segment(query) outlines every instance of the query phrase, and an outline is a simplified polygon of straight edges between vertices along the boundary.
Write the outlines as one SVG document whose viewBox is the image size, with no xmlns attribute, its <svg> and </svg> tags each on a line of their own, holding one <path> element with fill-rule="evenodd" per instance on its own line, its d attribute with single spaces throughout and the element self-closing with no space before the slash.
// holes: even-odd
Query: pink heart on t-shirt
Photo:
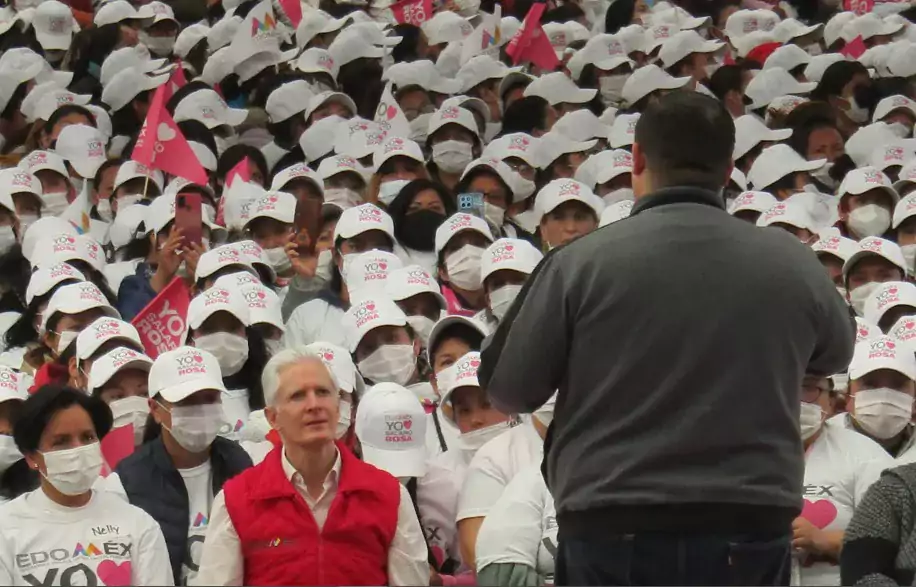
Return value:
<svg viewBox="0 0 916 587">
<path fill-rule="evenodd" d="M 99 578 L 109 587 L 125 587 L 131 585 L 131 561 L 125 561 L 119 564 L 111 560 L 105 560 L 99 564 L 96 571 Z"/>
<path fill-rule="evenodd" d="M 804 500 L 804 504 L 801 516 L 806 519 L 819 529 L 823 529 L 831 523 L 837 516 L 837 510 L 835 505 L 829 500 L 824 499 L 815 501 Z"/>
</svg>

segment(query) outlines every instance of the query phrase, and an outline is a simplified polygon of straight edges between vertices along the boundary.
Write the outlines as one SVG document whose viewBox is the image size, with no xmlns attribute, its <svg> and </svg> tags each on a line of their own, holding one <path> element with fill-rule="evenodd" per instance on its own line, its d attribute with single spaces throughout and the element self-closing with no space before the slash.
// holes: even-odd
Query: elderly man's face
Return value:
<svg viewBox="0 0 916 587">
<path fill-rule="evenodd" d="M 334 384 L 327 369 L 318 359 L 300 361 L 287 366 L 280 372 L 279 387 L 276 394 L 274 405 L 265 407 L 265 415 L 272 428 L 277 430 L 284 442 L 302 446 L 315 445 L 334 441 L 339 414 L 339 393 Z"/>
</svg>

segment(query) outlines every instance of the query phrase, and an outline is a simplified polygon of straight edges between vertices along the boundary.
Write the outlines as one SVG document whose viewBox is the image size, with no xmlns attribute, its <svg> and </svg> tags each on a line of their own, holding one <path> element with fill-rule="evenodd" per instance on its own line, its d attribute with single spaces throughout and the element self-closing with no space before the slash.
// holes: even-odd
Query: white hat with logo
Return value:
<svg viewBox="0 0 916 587">
<path fill-rule="evenodd" d="M 62 234 L 50 235 L 39 240 L 34 250 L 32 265 L 36 268 L 76 260 L 84 261 L 97 271 L 102 271 L 106 264 L 104 252 L 100 244 L 87 234 L 81 235 Z"/>
<path fill-rule="evenodd" d="M 235 242 L 214 248 L 201 254 L 196 268 L 195 277 L 195 281 L 204 279 L 225 268 L 232 266 L 237 266 L 241 269 L 256 273 L 250 261 L 241 251 Z"/>
<path fill-rule="evenodd" d="M 250 325 L 267 324 L 285 332 L 285 328 L 281 308 L 282 303 L 278 295 L 271 289 L 259 283 L 251 283 L 240 287 L 239 291 L 248 305 L 249 319 Z M 220 286 L 221 277 L 214 285 L 214 287 Z"/>
<path fill-rule="evenodd" d="M 88 378 L 88 390 L 90 394 L 102 387 L 118 373 L 123 370 L 134 369 L 149 373 L 154 361 L 148 356 L 133 349 L 125 347 L 117 347 L 98 357 L 93 363 Z"/>
<path fill-rule="evenodd" d="M 420 163 L 425 163 L 425 159 L 421 148 L 415 141 L 400 137 L 392 137 L 385 140 L 373 153 L 373 172 L 377 173 L 381 166 L 390 159 L 397 156 L 402 156 L 411 159 Z M 464 111 L 473 121 L 473 117 L 469 111 L 465 110 Z M 429 122 L 432 123 L 432 117 Z"/>
<path fill-rule="evenodd" d="M 37 39 L 45 51 L 54 50 L 63 51 L 69 49 L 74 32 L 79 32 L 79 26 L 74 18 L 70 7 L 56 0 L 43 0 L 35 9 L 32 19 L 32 24 Z"/>
<path fill-rule="evenodd" d="M 118 111 L 125 107 L 142 92 L 154 90 L 168 81 L 170 76 L 170 72 L 166 72 L 153 76 L 146 73 L 135 67 L 119 70 L 103 88 L 101 100 L 110 107 L 113 112 Z"/>
<path fill-rule="evenodd" d="M 478 232 L 492 242 L 494 238 L 488 224 L 484 219 L 465 213 L 456 213 L 451 216 L 437 228 L 435 235 L 435 251 L 437 255 L 443 251 L 451 239 L 460 233 L 468 230 Z"/>
<path fill-rule="evenodd" d="M 749 107 L 752 111 L 767 106 L 776 98 L 787 95 L 802 95 L 810 93 L 818 85 L 812 82 L 799 82 L 787 71 L 780 67 L 771 67 L 761 71 L 754 76 L 745 89 L 745 95 L 753 100 Z"/>
<path fill-rule="evenodd" d="M 215 313 L 221 311 L 228 312 L 242 323 L 246 327 L 250 325 L 250 319 L 248 305 L 246 301 L 239 291 L 220 287 L 212 287 L 196 295 L 189 304 L 187 317 L 189 328 L 196 330 L 210 317 Z"/>
<path fill-rule="evenodd" d="M 886 313 L 895 307 L 904 306 L 909 306 L 916 309 L 916 285 L 907 282 L 897 281 L 880 283 L 865 302 L 863 314 L 865 320 L 878 325 Z"/>
<path fill-rule="evenodd" d="M 736 160 L 742 157 L 761 142 L 780 142 L 788 139 L 792 133 L 792 129 L 770 129 L 756 116 L 748 114 L 739 117 L 734 120 L 735 130 L 735 145 L 732 158 Z"/>
<path fill-rule="evenodd" d="M 843 280 L 846 281 L 850 272 L 859 261 L 866 257 L 875 256 L 882 258 L 901 269 L 905 276 L 909 273 L 907 269 L 907 264 L 901 249 L 897 244 L 885 239 L 878 237 L 868 237 L 859 241 L 858 246 L 858 250 L 845 262 L 843 268 Z"/>
<path fill-rule="evenodd" d="M 369 231 L 376 230 L 382 231 L 394 241 L 395 239 L 393 222 L 390 216 L 380 208 L 373 204 L 367 203 L 343 211 L 335 228 L 334 239 L 335 243 L 340 239 L 349 239 Z"/>
<path fill-rule="evenodd" d="M 833 235 L 823 236 L 819 240 L 812 244 L 811 248 L 819 257 L 823 255 L 831 255 L 839 259 L 845 263 L 849 259 L 858 251 L 858 246 L 856 241 L 842 236 Z"/>
<path fill-rule="evenodd" d="M 410 265 L 389 271 L 385 287 L 385 293 L 395 301 L 402 301 L 421 294 L 428 293 L 433 295 L 437 300 L 442 310 L 446 309 L 447 305 L 438 283 L 425 269 L 418 265 Z"/>
<path fill-rule="evenodd" d="M 159 395 L 168 402 L 173 403 L 179 402 L 200 391 L 211 390 L 226 392 L 223 382 L 218 360 L 210 352 L 192 347 L 185 346 L 160 354 L 153 363 L 149 373 L 149 396 L 153 398 Z"/>
<path fill-rule="evenodd" d="M 343 279 L 346 284 L 351 301 L 357 299 L 381 295 L 385 290 L 389 272 L 402 268 L 403 264 L 399 257 L 388 251 L 372 250 L 346 257 L 343 269 Z"/>
<path fill-rule="evenodd" d="M 50 234 L 65 234 L 77 236 L 78 232 L 73 224 L 65 220 L 55 216 L 45 216 L 37 220 L 29 225 L 22 240 L 22 252 L 24 257 L 31 262 L 35 256 L 35 251 L 38 243 L 46 238 Z"/>
<path fill-rule="evenodd" d="M 553 72 L 538 77 L 527 86 L 524 91 L 524 97 L 535 96 L 542 97 L 553 106 L 566 103 L 575 104 L 587 103 L 597 95 L 597 89 L 580 89 L 564 72 Z"/>
<path fill-rule="evenodd" d="M 341 92 L 326 91 L 313 96 L 310 99 L 304 115 L 307 120 L 319 109 L 323 106 L 331 103 L 340 105 L 348 109 L 351 116 L 356 115 L 358 109 L 352 98 L 346 94 Z"/>
<path fill-rule="evenodd" d="M 140 178 L 148 178 L 160 191 L 163 189 L 164 181 L 163 175 L 161 171 L 157 169 L 152 169 L 142 164 L 132 160 L 128 160 L 121 164 L 118 169 L 113 185 L 113 190 L 116 190 L 129 180 Z"/>
<path fill-rule="evenodd" d="M 878 326 L 865 320 L 858 316 L 855 317 L 856 327 L 856 338 L 855 343 L 858 344 L 864 340 L 878 337 L 884 335 Z"/>
<path fill-rule="evenodd" d="M 80 282 L 62 286 L 53 293 L 46 308 L 42 314 L 42 318 L 39 333 L 44 334 L 47 330 L 48 321 L 58 313 L 70 315 L 93 309 L 101 309 L 107 316 L 119 318 L 120 316 L 117 310 L 109 304 L 108 300 L 97 286 L 90 282 Z"/>
<path fill-rule="evenodd" d="M 907 345 L 912 351 L 916 351 L 916 316 L 902 316 L 897 321 L 888 331 L 889 335 Z"/>
<path fill-rule="evenodd" d="M 608 140 L 611 147 L 617 149 L 631 146 L 635 141 L 635 133 L 637 124 L 641 114 L 639 113 L 625 113 L 616 115 L 608 135 Z"/>
<path fill-rule="evenodd" d="M 423 23 L 421 28 L 428 39 L 429 45 L 435 45 L 457 41 L 461 41 L 473 32 L 473 27 L 467 19 L 458 15 L 457 13 L 446 10 L 441 12 L 436 13 L 433 17 Z"/>
<path fill-rule="evenodd" d="M 777 203 L 761 214 L 757 221 L 757 226 L 762 227 L 766 227 L 778 224 L 788 225 L 792 227 L 814 231 L 814 222 L 805 206 L 798 202 L 783 201 Z"/>
<path fill-rule="evenodd" d="M 599 227 L 603 227 L 612 224 L 630 216 L 635 202 L 631 200 L 625 200 L 608 205 L 602 213 L 599 222 Z"/>
<path fill-rule="evenodd" d="M 319 341 L 308 345 L 304 348 L 318 355 L 320 359 L 331 371 L 341 390 L 347 393 L 353 393 L 359 390 L 362 386 L 361 378 L 349 352 L 337 345 L 331 343 Z"/>
<path fill-rule="evenodd" d="M 481 361 L 480 352 L 472 351 L 465 354 L 450 366 L 436 374 L 437 387 L 442 395 L 440 405 L 449 405 L 454 391 L 460 388 L 469 387 L 481 387 L 477 374 Z"/>
<path fill-rule="evenodd" d="M 379 295 L 374 297 L 364 298 L 351 305 L 343 317 L 341 323 L 350 353 L 354 353 L 365 335 L 376 328 L 384 326 L 392 326 L 396 327 L 408 325 L 406 316 L 396 303 L 385 295 Z"/>
<path fill-rule="evenodd" d="M 202 41 L 206 40 L 211 28 L 203 23 L 194 23 L 183 28 L 176 38 L 173 50 L 174 54 L 182 59 L 186 59 L 189 53 Z"/>
<path fill-rule="evenodd" d="M 285 224 L 293 224 L 295 217 L 297 203 L 298 201 L 296 196 L 290 193 L 281 191 L 271 191 L 266 193 L 256 201 L 253 207 L 248 219 L 245 223 L 246 227 L 257 218 L 270 218 Z"/>
<path fill-rule="evenodd" d="M 621 91 L 621 95 L 626 104 L 631 106 L 653 92 L 660 90 L 674 90 L 683 87 L 690 81 L 691 77 L 673 77 L 655 64 L 650 64 L 636 70 L 626 81 Z"/>
<path fill-rule="evenodd" d="M 31 274 L 26 291 L 26 304 L 30 304 L 35 297 L 43 296 L 49 292 L 52 288 L 65 281 L 86 281 L 84 274 L 67 263 L 58 263 L 58 264 L 40 268 Z"/>
<path fill-rule="evenodd" d="M 891 143 L 877 147 L 871 155 L 869 163 L 871 166 L 883 171 L 893 166 L 903 166 L 907 163 L 916 159 L 916 150 L 905 141 L 902 140 L 896 143 Z"/>
<path fill-rule="evenodd" d="M 540 163 L 537 156 L 539 149 L 540 138 L 536 138 L 524 133 L 511 133 L 495 139 L 486 146 L 483 151 L 483 156 L 496 158 L 502 160 L 510 158 L 516 158 L 520 159 L 529 165 L 535 168 L 539 167 Z"/>
<path fill-rule="evenodd" d="M 574 179 L 583 183 L 593 190 L 598 185 L 604 184 L 623 174 L 632 173 L 632 154 L 628 151 L 620 149 L 605 150 L 590 156 L 587 160 L 580 165 L 575 174 Z"/>
<path fill-rule="evenodd" d="M 31 173 L 18 167 L 0 170 L 0 206 L 6 208 L 9 212 L 18 217 L 14 201 L 13 195 L 18 194 L 25 193 L 33 195 L 38 202 L 43 205 L 41 184 L 38 178 Z"/>
<path fill-rule="evenodd" d="M 883 369 L 893 370 L 911 379 L 916 379 L 916 355 L 912 351 L 909 346 L 898 340 L 889 336 L 879 336 L 861 341 L 855 345 L 854 354 L 849 366 L 849 374 L 850 380 L 857 380 L 872 372 Z"/>
<path fill-rule="evenodd" d="M 170 71 L 164 68 L 168 61 L 162 58 L 154 59 L 147 48 L 143 44 L 117 49 L 108 54 L 102 64 L 99 79 L 103 87 L 108 86 L 117 73 L 127 69 L 136 69 L 145 74 L 150 74 L 157 72 L 161 73 Z"/>
<path fill-rule="evenodd" d="M 430 116 L 427 129 L 427 137 L 430 137 L 439 130 L 449 124 L 456 124 L 471 132 L 474 136 L 479 138 L 479 128 L 472 112 L 466 108 L 454 105 L 443 105 Z"/>
<path fill-rule="evenodd" d="M 56 143 L 55 152 L 72 166 L 81 177 L 90 180 L 94 178 L 98 169 L 106 159 L 106 137 L 97 129 L 88 125 L 74 124 L 65 127 L 61 130 Z"/>
<path fill-rule="evenodd" d="M 813 56 L 804 71 L 806 79 L 816 83 L 820 82 L 827 68 L 835 62 L 847 60 L 844 56 L 838 53 L 826 53 L 821 55 Z"/>
<path fill-rule="evenodd" d="M 665 68 L 670 68 L 687 57 L 695 53 L 714 53 L 725 47 L 724 42 L 713 40 L 706 40 L 693 30 L 681 30 L 664 41 L 659 52 L 659 59 Z"/>
<path fill-rule="evenodd" d="M 296 70 L 306 73 L 324 73 L 330 75 L 335 81 L 339 72 L 339 67 L 335 62 L 332 56 L 327 50 L 316 47 L 312 47 L 304 51 L 298 58 L 295 65 Z"/>
<path fill-rule="evenodd" d="M 25 401 L 29 395 L 27 390 L 29 378 L 19 371 L 7 366 L 0 366 L 0 403 L 14 400 L 21 401 Z"/>
<path fill-rule="evenodd" d="M 880 121 L 887 116 L 896 111 L 900 110 L 905 111 L 916 119 L 916 102 L 905 96 L 897 94 L 880 100 L 876 106 L 872 118 L 872 122 Z"/>
<path fill-rule="evenodd" d="M 385 471 L 396 477 L 420 477 L 425 474 L 427 457 L 426 438 L 427 416 L 423 406 L 415 394 L 404 387 L 393 383 L 381 383 L 372 387 L 361 397 L 356 416 L 355 429 L 362 451 L 364 461 Z"/>
<path fill-rule="evenodd" d="M 771 194 L 767 192 L 757 191 L 746 191 L 739 194 L 733 201 L 729 207 L 729 213 L 733 215 L 739 212 L 746 211 L 752 211 L 762 213 L 771 208 L 778 203 L 777 199 Z"/>
<path fill-rule="evenodd" d="M 529 242 L 524 240 L 511 238 L 502 238 L 497 240 L 486 249 L 481 257 L 481 282 L 485 281 L 491 274 L 503 270 L 515 271 L 527 275 L 531 274 L 543 258 L 543 254 Z"/>
<path fill-rule="evenodd" d="M 600 218 L 605 206 L 603 200 L 597 196 L 584 184 L 572 179 L 555 179 L 542 188 L 537 194 L 535 202 L 535 215 L 539 218 L 549 213 L 562 204 L 573 201 L 582 203 L 594 211 L 596 218 Z"/>
<path fill-rule="evenodd" d="M 138 332 L 132 324 L 116 318 L 102 317 L 97 319 L 87 327 L 81 331 L 76 340 L 76 353 L 78 360 L 83 361 L 90 358 L 101 346 L 112 340 L 120 340 L 130 342 L 142 349 L 142 342 Z"/>
<path fill-rule="evenodd" d="M 20 161 L 18 167 L 34 175 L 39 171 L 46 170 L 50 170 L 55 172 L 67 179 L 68 174 L 63 157 L 52 151 L 36 150 L 23 157 Z"/>
<path fill-rule="evenodd" d="M 906 220 L 916 215 L 916 193 L 911 193 L 911 194 L 901 199 L 895 206 L 893 215 L 892 228 L 896 229 Z"/>
<path fill-rule="evenodd" d="M 242 109 L 230 108 L 215 90 L 202 89 L 189 94 L 183 98 L 175 108 L 174 117 L 175 122 L 180 122 L 186 120 L 196 120 L 203 123 L 211 130 L 221 126 L 229 126 L 233 127 L 241 125 L 248 116 L 247 110 Z"/>
<path fill-rule="evenodd" d="M 800 66 L 810 64 L 812 57 L 806 51 L 797 45 L 793 44 L 789 44 L 778 48 L 769 55 L 762 66 L 766 69 L 778 67 L 790 72 Z"/>
<path fill-rule="evenodd" d="M 755 190 L 763 190 L 786 176 L 800 172 L 810 172 L 822 167 L 827 163 L 826 159 L 819 159 L 811 161 L 806 160 L 787 144 L 776 144 L 765 148 L 754 162 L 747 176 L 748 180 Z"/>
<path fill-rule="evenodd" d="M 289 119 L 294 116 L 307 110 L 312 90 L 311 84 L 305 80 L 297 79 L 283 84 L 272 91 L 267 99 L 265 107 L 271 122 L 275 124 Z"/>
<path fill-rule="evenodd" d="M 879 190 L 887 194 L 891 200 L 893 205 L 896 205 L 900 198 L 887 175 L 881 171 L 873 167 L 860 167 L 847 173 L 837 190 L 837 197 L 841 199 L 848 195 L 860 195 L 875 189 Z"/>
<path fill-rule="evenodd" d="M 289 183 L 295 180 L 305 180 L 311 182 L 314 188 L 323 195 L 323 181 L 315 171 L 303 163 L 296 163 L 276 173 L 270 185 L 270 192 L 276 192 L 283 191 L 287 188 Z"/>
</svg>

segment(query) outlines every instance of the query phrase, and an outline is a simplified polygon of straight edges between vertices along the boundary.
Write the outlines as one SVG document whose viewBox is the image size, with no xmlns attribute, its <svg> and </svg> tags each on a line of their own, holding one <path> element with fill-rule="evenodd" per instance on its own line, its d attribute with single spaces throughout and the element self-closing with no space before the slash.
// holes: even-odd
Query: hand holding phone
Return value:
<svg viewBox="0 0 916 587">
<path fill-rule="evenodd" d="M 188 193 L 180 193 L 176 196 L 175 215 L 175 227 L 179 229 L 183 238 L 182 244 L 183 248 L 191 248 L 202 243 L 202 211 L 201 194 L 190 192 Z"/>
<path fill-rule="evenodd" d="M 458 212 L 470 214 L 477 217 L 485 220 L 484 207 L 484 194 L 477 192 L 465 193 L 459 194 L 457 199 L 458 205 Z"/>
</svg>

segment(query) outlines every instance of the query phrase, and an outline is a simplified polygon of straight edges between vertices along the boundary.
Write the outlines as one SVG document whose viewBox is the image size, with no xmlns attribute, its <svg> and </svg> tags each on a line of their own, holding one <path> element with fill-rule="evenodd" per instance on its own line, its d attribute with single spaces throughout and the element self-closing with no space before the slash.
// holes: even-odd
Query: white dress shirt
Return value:
<svg viewBox="0 0 916 587">
<path fill-rule="evenodd" d="M 212 507 L 208 530 L 198 573 L 191 585 L 214 585 L 243 586 L 244 568 L 241 544 L 225 505 L 224 495 L 222 491 L 215 497 Z M 387 566 L 388 584 L 392 586 L 412 586 L 429 584 L 428 550 L 422 530 L 409 494 L 404 486 L 400 484 L 400 498 L 396 531 L 389 549 Z M 317 499 L 311 496 L 302 477 L 288 460 L 284 450 L 282 454 L 282 466 L 285 474 L 309 507 L 320 531 L 322 530 L 332 503 L 337 493 L 339 476 L 342 462 L 338 451 L 334 464 L 324 480 L 322 492 Z"/>
</svg>

